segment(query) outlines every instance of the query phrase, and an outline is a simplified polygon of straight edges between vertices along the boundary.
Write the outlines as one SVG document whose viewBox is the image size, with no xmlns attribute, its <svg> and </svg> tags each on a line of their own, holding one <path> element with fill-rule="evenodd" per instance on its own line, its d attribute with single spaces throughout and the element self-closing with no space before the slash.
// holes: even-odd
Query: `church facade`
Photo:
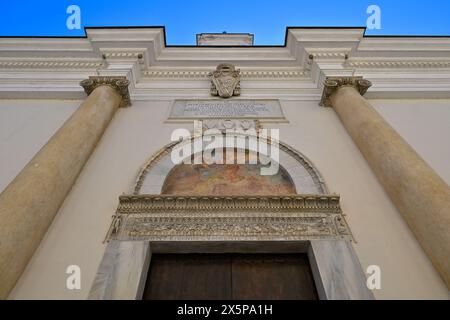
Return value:
<svg viewBox="0 0 450 320">
<path fill-rule="evenodd" d="M 162 27 L 86 28 L 84 38 L 0 38 L 0 140 L 2 144 L 0 182 L 0 299 L 449 299 L 450 275 L 450 37 L 388 37 L 364 35 L 365 28 L 287 28 L 284 46 L 254 46 L 252 34 L 198 34 L 196 46 L 169 46 Z"/>
</svg>

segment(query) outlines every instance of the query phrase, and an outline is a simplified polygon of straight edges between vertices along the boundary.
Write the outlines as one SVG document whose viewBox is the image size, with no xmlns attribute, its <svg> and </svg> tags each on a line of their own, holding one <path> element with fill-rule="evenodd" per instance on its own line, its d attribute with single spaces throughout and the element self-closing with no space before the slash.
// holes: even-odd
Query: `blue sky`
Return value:
<svg viewBox="0 0 450 320">
<path fill-rule="evenodd" d="M 258 0 L 224 0 L 220 1 L 208 0 L 187 0 L 183 1 L 155 0 L 140 1 L 136 0 L 62 0 L 46 1 L 0 0 L 0 36 L 84 36 L 84 26 L 143 26 L 166 25 L 167 43 L 171 45 L 182 45 L 195 44 L 195 34 L 205 32 L 247 32 L 255 34 L 255 45 L 279 45 L 284 43 L 285 30 L 286 26 L 365 26 L 368 15 L 365 11 L 370 4 L 378 5 L 381 10 L 381 30 L 367 30 L 366 34 L 373 35 L 450 35 L 450 0 L 396 0 L 333 0 Z M 81 29 L 70 30 L 65 26 L 68 15 L 65 11 L 69 5 L 78 5 L 81 10 Z"/>
</svg>

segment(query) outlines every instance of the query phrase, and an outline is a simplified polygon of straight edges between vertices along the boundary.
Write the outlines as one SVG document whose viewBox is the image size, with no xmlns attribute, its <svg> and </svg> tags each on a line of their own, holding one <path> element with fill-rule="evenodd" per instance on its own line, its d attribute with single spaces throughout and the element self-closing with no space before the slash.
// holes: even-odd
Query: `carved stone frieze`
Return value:
<svg viewBox="0 0 450 320">
<path fill-rule="evenodd" d="M 355 88 L 362 95 L 364 95 L 368 89 L 372 84 L 371 82 L 359 76 L 353 77 L 327 77 L 324 83 L 324 87 L 322 97 L 319 106 L 332 107 L 332 104 L 330 98 L 333 93 L 339 88 L 343 86 L 351 86 Z"/>
<path fill-rule="evenodd" d="M 124 214 L 138 213 L 143 211 L 154 212 L 164 212 L 168 210 L 174 211 L 193 212 L 213 210 L 242 211 L 282 211 L 289 212 L 293 211 L 314 212 L 341 212 L 339 201 L 339 195 L 296 195 L 276 196 L 200 196 L 156 195 L 124 195 L 119 197 L 120 204 L 117 213 Z"/>
<path fill-rule="evenodd" d="M 128 88 L 129 82 L 125 77 L 96 76 L 90 76 L 89 79 L 81 80 L 80 84 L 84 89 L 87 95 L 90 95 L 94 89 L 100 86 L 106 85 L 111 87 L 117 91 L 121 95 L 122 99 L 120 107 L 126 107 L 131 105 L 131 101 Z"/>
<path fill-rule="evenodd" d="M 233 129 L 240 129 L 244 130 L 253 129 L 257 130 L 260 129 L 260 124 L 258 120 L 240 119 L 213 119 L 211 120 L 207 119 L 202 121 L 202 125 L 204 131 L 212 129 L 216 129 L 222 132 Z"/>
<path fill-rule="evenodd" d="M 218 65 L 215 71 L 208 74 L 211 81 L 211 87 L 210 91 L 211 95 L 215 96 L 219 96 L 223 98 L 228 98 L 232 96 L 240 96 L 240 69 L 235 69 L 234 65 L 228 63 L 224 63 Z"/>
<path fill-rule="evenodd" d="M 196 240 L 275 240 L 280 239 L 299 240 L 322 239 L 350 239 L 351 235 L 340 208 L 338 195 L 298 195 L 276 196 L 207 196 L 132 195 L 119 197 L 120 203 L 108 233 L 107 239 L 123 240 L 175 241 Z"/>
</svg>

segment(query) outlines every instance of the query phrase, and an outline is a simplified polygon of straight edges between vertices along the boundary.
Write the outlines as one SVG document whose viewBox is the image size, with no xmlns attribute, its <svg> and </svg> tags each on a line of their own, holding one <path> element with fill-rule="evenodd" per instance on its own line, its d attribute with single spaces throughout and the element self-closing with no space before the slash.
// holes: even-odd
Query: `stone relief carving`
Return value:
<svg viewBox="0 0 450 320">
<path fill-rule="evenodd" d="M 338 195 L 300 195 L 278 196 L 196 196 L 150 195 L 130 196 L 120 196 L 120 203 L 107 236 L 107 240 L 148 240 L 152 241 L 203 240 L 269 240 L 284 239 L 295 240 L 318 239 L 351 239 L 351 235 L 340 208 Z"/>
<path fill-rule="evenodd" d="M 324 87 L 322 97 L 319 106 L 332 107 L 332 104 L 330 98 L 333 93 L 341 86 L 351 86 L 355 88 L 362 95 L 364 95 L 368 89 L 372 84 L 371 82 L 359 76 L 353 77 L 327 77 L 324 83 Z"/>
<path fill-rule="evenodd" d="M 211 95 L 215 96 L 219 96 L 223 98 L 228 98 L 232 96 L 240 96 L 240 69 L 235 69 L 234 65 L 228 63 L 224 63 L 218 65 L 215 71 L 208 74 L 211 81 L 211 87 L 210 91 Z"/>
<path fill-rule="evenodd" d="M 202 121 L 203 130 L 216 129 L 222 132 L 231 129 L 240 129 L 244 130 L 253 129 L 257 130 L 261 128 L 260 124 L 258 120 L 236 119 L 225 119 L 211 120 L 207 119 Z"/>
<path fill-rule="evenodd" d="M 129 82 L 126 77 L 120 76 L 116 77 L 104 76 L 90 76 L 89 79 L 81 80 L 80 84 L 84 89 L 87 95 L 90 95 L 94 89 L 100 86 L 105 85 L 109 86 L 116 90 L 120 94 L 122 98 L 120 107 L 126 107 L 131 105 L 131 101 L 128 88 Z"/>
</svg>

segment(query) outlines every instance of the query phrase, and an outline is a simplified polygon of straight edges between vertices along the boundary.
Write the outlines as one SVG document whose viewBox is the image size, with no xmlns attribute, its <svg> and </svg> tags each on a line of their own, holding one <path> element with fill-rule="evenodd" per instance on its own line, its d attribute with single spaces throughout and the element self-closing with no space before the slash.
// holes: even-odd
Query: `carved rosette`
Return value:
<svg viewBox="0 0 450 320">
<path fill-rule="evenodd" d="M 165 195 L 130 195 L 120 197 L 120 203 L 107 236 L 108 240 L 188 241 L 211 240 L 279 240 L 283 239 L 298 240 L 329 239 L 327 240 L 351 239 L 351 235 L 340 208 L 338 195 L 298 195 L 276 196 L 187 196 Z"/>
<path fill-rule="evenodd" d="M 211 95 L 215 96 L 219 96 L 223 98 L 228 98 L 232 96 L 240 96 L 240 69 L 235 69 L 234 65 L 227 63 L 223 63 L 218 65 L 215 71 L 208 74 L 211 81 L 211 86 L 210 91 Z"/>
<path fill-rule="evenodd" d="M 111 87 L 119 93 L 122 98 L 121 102 L 120 107 L 126 107 L 131 105 L 131 101 L 128 88 L 129 82 L 126 77 L 96 76 L 90 76 L 89 79 L 82 80 L 80 83 L 87 95 L 90 95 L 97 87 L 106 85 Z"/>
<path fill-rule="evenodd" d="M 368 89 L 372 84 L 371 82 L 361 77 L 327 77 L 324 83 L 324 87 L 322 96 L 321 100 L 319 104 L 321 106 L 328 107 L 332 107 L 331 99 L 330 98 L 333 93 L 339 88 L 343 86 L 351 86 L 355 88 L 361 95 L 364 95 Z"/>
</svg>

